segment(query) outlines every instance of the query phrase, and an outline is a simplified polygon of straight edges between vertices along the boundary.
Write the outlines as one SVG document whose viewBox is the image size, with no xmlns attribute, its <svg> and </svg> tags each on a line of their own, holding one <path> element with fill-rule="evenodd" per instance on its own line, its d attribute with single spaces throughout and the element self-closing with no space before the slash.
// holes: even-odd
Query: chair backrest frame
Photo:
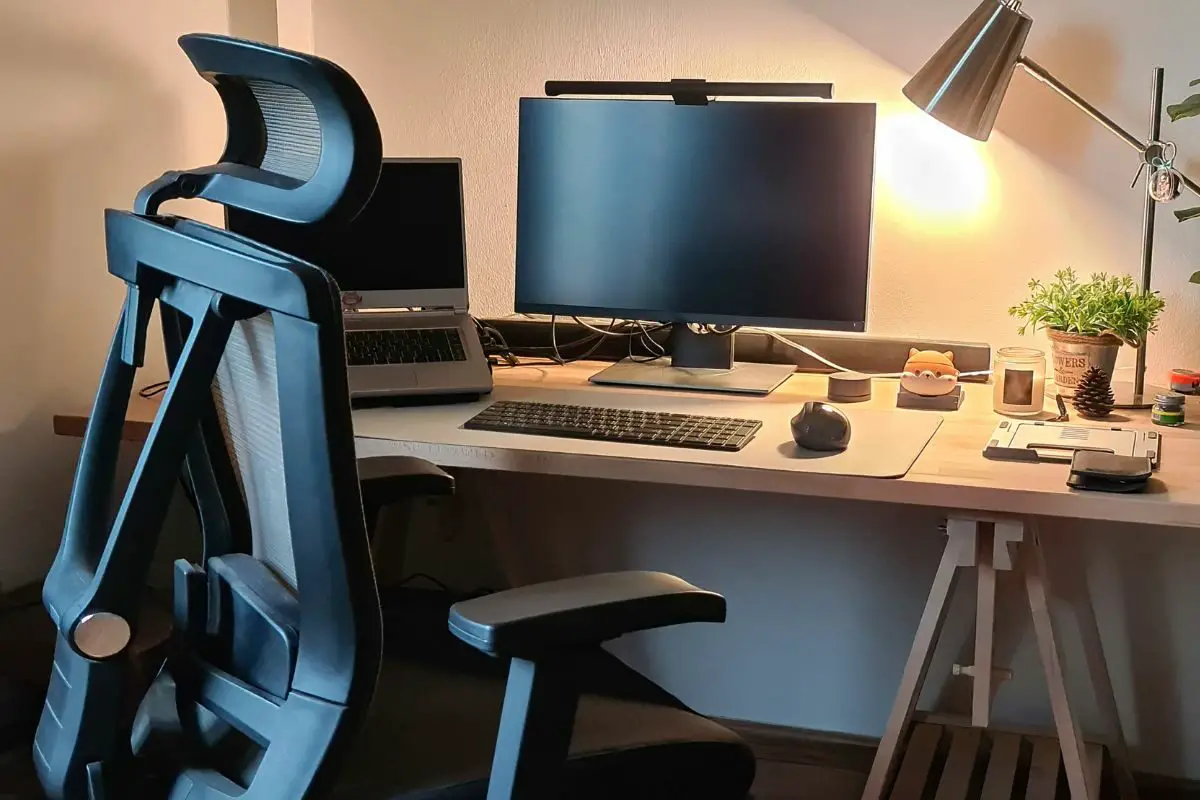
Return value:
<svg viewBox="0 0 1200 800">
<path fill-rule="evenodd" d="M 200 73 L 218 88 L 229 119 L 229 138 L 220 165 L 165 175 L 140 192 L 133 212 L 105 212 L 109 270 L 128 287 L 82 446 L 60 548 L 42 593 L 58 632 L 52 681 L 35 744 L 36 766 L 48 796 L 57 799 L 152 796 L 129 783 L 138 763 L 165 780 L 160 790 L 201 800 L 300 798 L 332 785 L 340 758 L 369 706 L 382 655 L 382 624 L 357 476 L 338 286 L 324 270 L 243 237 L 199 222 L 155 213 L 163 200 L 190 195 L 299 223 L 357 213 L 373 191 L 381 160 L 378 126 L 360 89 L 343 70 L 321 59 L 226 37 L 193 34 L 179 42 Z M 281 470 L 286 479 L 286 534 L 294 570 L 285 582 L 251 554 L 254 541 L 250 515 L 223 429 L 213 386 L 234 334 L 264 320 L 270 324 Z M 204 538 L 203 563 L 176 562 L 175 638 L 171 655 L 133 716 L 123 696 L 131 678 L 128 659 L 151 562 L 177 481 L 182 474 L 194 496 Z M 120 504 L 112 513 L 122 429 L 154 306 L 160 309 L 170 381 Z M 258 749 L 253 777 L 242 779 L 188 758 L 212 731 L 228 729 Z M 163 721 L 191 738 L 173 762 L 155 749 L 154 724 Z M 260 625 L 273 661 L 265 666 L 244 655 L 244 625 Z M 280 108 L 264 109 L 264 82 L 288 97 Z M 321 137 L 313 143 L 309 105 L 316 115 Z M 289 107 L 303 119 L 296 127 L 288 122 Z"/>
</svg>

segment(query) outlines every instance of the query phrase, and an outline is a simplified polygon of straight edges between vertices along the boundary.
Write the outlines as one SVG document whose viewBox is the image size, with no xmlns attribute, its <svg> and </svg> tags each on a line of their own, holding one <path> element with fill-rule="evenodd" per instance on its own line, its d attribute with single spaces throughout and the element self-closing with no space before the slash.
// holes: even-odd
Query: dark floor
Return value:
<svg viewBox="0 0 1200 800">
<path fill-rule="evenodd" d="M 760 760 L 757 779 L 753 793 L 754 800 L 858 800 L 866 776 L 855 771 Z M 41 796 L 32 770 L 29 752 L 13 752 L 0 757 L 0 800 L 40 800 Z"/>
<path fill-rule="evenodd" d="M 27 751 L 11 751 L 0 756 L 0 800 L 38 800 L 41 796 L 32 767 L 32 755 Z"/>
<path fill-rule="evenodd" d="M 819 767 L 781 762 L 759 760 L 757 777 L 753 791 L 753 800 L 859 800 L 867 775 L 858 772 L 826 767 Z"/>
</svg>

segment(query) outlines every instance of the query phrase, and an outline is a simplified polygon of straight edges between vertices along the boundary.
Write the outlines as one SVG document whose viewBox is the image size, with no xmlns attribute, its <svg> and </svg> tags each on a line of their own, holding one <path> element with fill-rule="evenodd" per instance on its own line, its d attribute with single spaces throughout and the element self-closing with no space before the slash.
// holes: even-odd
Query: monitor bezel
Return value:
<svg viewBox="0 0 1200 800">
<path fill-rule="evenodd" d="M 678 324 L 700 324 L 749 327 L 754 326 L 795 330 L 818 330 L 857 333 L 865 332 L 870 305 L 875 237 L 876 188 L 875 184 L 878 173 L 878 104 L 873 102 L 835 101 L 802 99 L 798 100 L 733 100 L 725 104 L 791 102 L 827 106 L 868 106 L 874 111 L 874 117 L 871 203 L 868 210 L 868 232 L 866 278 L 862 301 L 862 320 L 828 320 L 782 317 L 758 317 L 738 315 L 670 311 L 661 309 L 639 308 L 594 307 L 581 305 L 522 302 L 519 296 L 519 270 L 515 267 L 520 255 L 514 259 L 514 313 L 566 317 L 584 317 Z M 634 102 L 671 103 L 671 100 L 619 98 L 588 98 L 587 102 Z M 574 102 L 577 98 L 522 97 L 519 102 Z M 520 221 L 520 193 L 518 188 L 516 218 Z M 520 167 L 518 162 L 518 187 Z"/>
</svg>

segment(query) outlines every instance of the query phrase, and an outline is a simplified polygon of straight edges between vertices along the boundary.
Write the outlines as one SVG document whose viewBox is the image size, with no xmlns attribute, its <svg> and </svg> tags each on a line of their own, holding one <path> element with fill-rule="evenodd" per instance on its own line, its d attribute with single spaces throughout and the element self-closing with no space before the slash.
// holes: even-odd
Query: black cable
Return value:
<svg viewBox="0 0 1200 800">
<path fill-rule="evenodd" d="M 664 357 L 666 353 L 661 344 L 653 339 L 652 334 L 672 328 L 673 323 L 657 323 L 650 326 L 640 321 L 612 319 L 603 330 L 573 316 L 574 321 L 590 332 L 569 342 L 559 342 L 557 335 L 557 315 L 551 315 L 551 344 L 547 346 L 532 346 L 511 347 L 501 332 L 494 327 L 473 318 L 478 330 L 487 355 L 502 360 L 494 367 L 507 368 L 559 365 L 565 365 L 590 358 L 610 338 L 626 338 L 629 343 L 630 357 L 633 358 L 633 343 L 635 338 L 651 357 L 646 363 Z M 574 355 L 566 355 L 565 351 L 573 350 L 578 347 L 587 347 L 584 352 Z M 539 359 L 535 361 L 526 360 L 529 355 Z"/>
<path fill-rule="evenodd" d="M 553 355 L 554 360 L 562 366 L 586 359 L 595 353 L 603 343 L 605 337 L 603 333 L 593 335 L 595 340 L 591 347 L 584 353 L 567 359 L 562 356 L 556 333 L 557 315 L 551 315 L 551 332 Z M 618 321 L 614 318 L 609 325 L 609 332 L 611 332 Z"/>
<path fill-rule="evenodd" d="M 607 331 L 595 327 L 576 316 L 572 316 L 573 320 L 581 326 L 599 335 L 610 337 L 637 337 L 672 327 L 673 323 L 658 323 L 648 330 L 644 323 L 638 320 L 614 320 Z M 613 323 L 618 327 L 628 328 L 635 325 L 640 330 L 612 330 Z"/>
<path fill-rule="evenodd" d="M 443 592 L 450 592 L 449 586 L 440 580 L 433 576 L 423 572 L 416 572 L 405 577 L 396 584 L 397 587 L 402 587 L 411 583 L 417 580 L 423 580 L 432 584 Z"/>
<path fill-rule="evenodd" d="M 639 358 L 633 354 L 633 339 L 629 339 L 628 357 L 631 362 L 641 364 L 652 363 L 667 356 L 665 348 L 653 338 L 652 334 L 665 328 L 670 329 L 674 323 L 664 323 L 653 329 L 648 330 L 641 321 L 633 321 L 640 331 L 638 341 L 650 356 L 646 358 Z"/>
<path fill-rule="evenodd" d="M 144 399 L 150 399 L 164 392 L 169 387 L 169 380 L 167 381 L 161 381 L 149 384 L 138 390 L 138 395 Z"/>
</svg>

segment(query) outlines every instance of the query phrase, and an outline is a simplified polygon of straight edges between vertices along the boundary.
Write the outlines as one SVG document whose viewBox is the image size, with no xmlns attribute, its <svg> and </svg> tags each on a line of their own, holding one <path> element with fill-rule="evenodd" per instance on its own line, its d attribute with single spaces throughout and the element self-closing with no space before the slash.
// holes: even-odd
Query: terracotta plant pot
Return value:
<svg viewBox="0 0 1200 800">
<path fill-rule="evenodd" d="M 1049 330 L 1054 370 L 1054 379 L 1060 393 L 1067 397 L 1072 396 L 1077 385 L 1089 368 L 1097 367 L 1111 377 L 1114 373 L 1118 354 L 1123 343 L 1121 339 L 1110 334 L 1095 336 Z"/>
</svg>

